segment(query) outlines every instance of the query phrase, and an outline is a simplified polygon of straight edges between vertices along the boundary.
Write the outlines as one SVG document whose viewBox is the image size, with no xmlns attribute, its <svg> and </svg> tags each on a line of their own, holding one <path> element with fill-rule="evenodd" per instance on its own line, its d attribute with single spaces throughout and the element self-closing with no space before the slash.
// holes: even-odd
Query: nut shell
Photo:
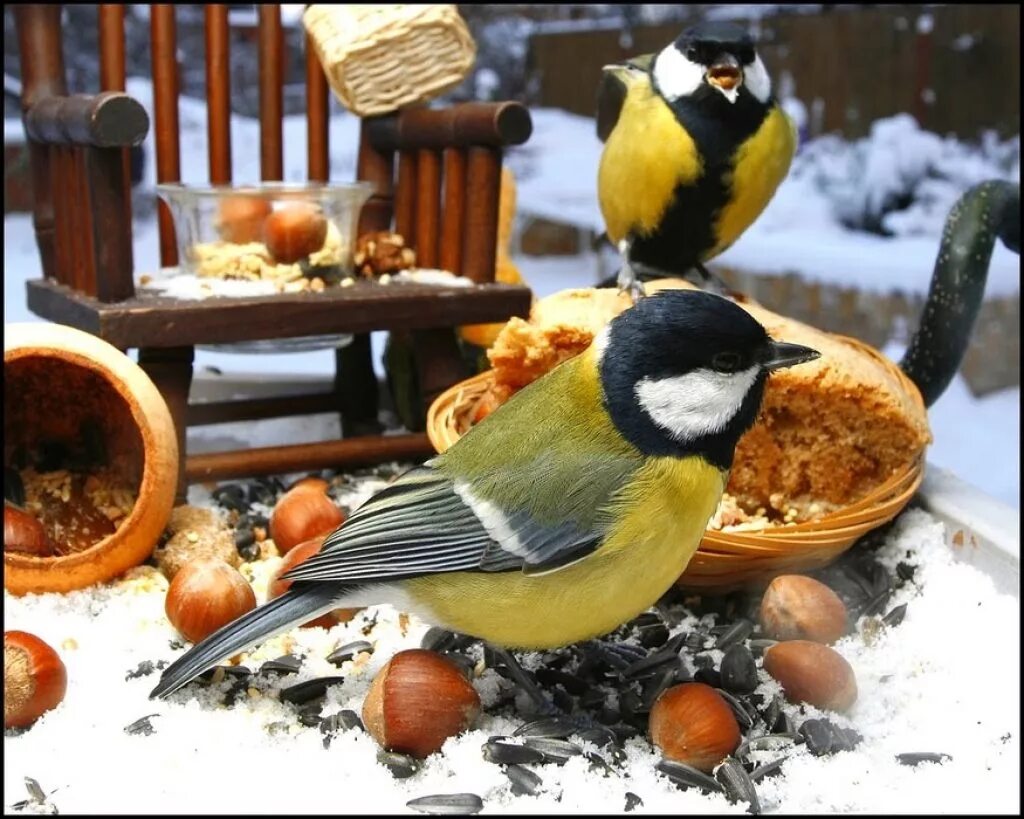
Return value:
<svg viewBox="0 0 1024 819">
<path fill-rule="evenodd" d="M 847 711 L 857 699 L 857 686 L 854 671 L 847 661 L 835 650 L 827 646 L 807 640 L 779 642 L 765 651 L 764 670 L 780 683 L 788 700 L 794 703 L 804 702 L 824 710 Z"/>
<path fill-rule="evenodd" d="M 469 728 L 480 714 L 480 699 L 475 689 L 456 665 L 436 652 L 423 649 L 412 649 L 398 653 L 383 667 L 374 680 L 363 704 L 362 718 L 366 728 L 382 747 L 421 759 L 439 750 L 447 739 Z"/>
<path fill-rule="evenodd" d="M 707 773 L 738 747 L 741 739 L 740 728 L 728 703 L 710 686 L 703 683 L 696 682 L 679 684 L 668 689 L 659 696 L 650 712 L 649 727 L 651 740 L 662 752 L 665 758 L 687 764 Z"/>
<path fill-rule="evenodd" d="M 216 228 L 221 238 L 225 241 L 240 244 L 260 241 L 264 222 L 273 210 L 268 200 L 258 196 L 237 195 L 224 198 L 219 205 Z"/>
<path fill-rule="evenodd" d="M 298 485 L 282 495 L 275 506 L 269 523 L 270 535 L 279 551 L 283 555 L 296 546 L 318 536 L 329 534 L 346 519 L 341 511 L 316 483 Z"/>
<path fill-rule="evenodd" d="M 29 726 L 44 713 L 54 708 L 61 703 L 66 693 L 67 681 L 66 668 L 56 651 L 45 642 L 34 635 L 20 631 L 12 631 L 4 633 L 4 696 L 5 728 Z"/>
<path fill-rule="evenodd" d="M 238 617 L 255 608 L 256 598 L 251 586 L 235 568 L 221 561 L 201 560 L 191 563 L 181 568 L 170 583 L 165 601 L 165 612 L 169 620 L 182 636 L 192 642 L 198 642 Z"/>
<path fill-rule="evenodd" d="M 278 263 L 292 264 L 322 248 L 327 237 L 327 221 L 319 209 L 309 203 L 293 203 L 277 209 L 264 220 L 262 232 L 263 240 L 268 250 Z"/>
<path fill-rule="evenodd" d="M 760 622 L 768 637 L 778 640 L 809 640 L 830 645 L 845 634 L 847 627 L 847 611 L 843 602 L 831 588 L 812 578 L 801 575 L 781 575 L 773 580 L 764 593 L 760 609 Z"/>
<path fill-rule="evenodd" d="M 291 586 L 294 581 L 281 579 L 282 575 L 300 563 L 319 552 L 328 534 L 325 533 L 298 545 L 290 550 L 284 558 L 282 563 L 272 575 L 267 588 L 267 601 L 271 600 L 285 593 Z M 362 609 L 356 608 L 350 609 L 336 609 L 306 623 L 301 627 L 318 627 L 329 628 L 338 623 L 348 622 Z"/>
<path fill-rule="evenodd" d="M 17 507 L 5 503 L 4 510 L 4 550 L 24 553 L 39 556 L 49 556 L 53 554 L 54 550 L 53 544 L 42 523 L 30 514 Z"/>
</svg>

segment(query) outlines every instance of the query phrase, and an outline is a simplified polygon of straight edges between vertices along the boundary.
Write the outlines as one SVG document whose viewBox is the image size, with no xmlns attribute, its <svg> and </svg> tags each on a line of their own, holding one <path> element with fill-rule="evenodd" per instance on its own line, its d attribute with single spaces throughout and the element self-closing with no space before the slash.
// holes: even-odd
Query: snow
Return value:
<svg viewBox="0 0 1024 819">
<path fill-rule="evenodd" d="M 376 742 L 357 729 L 339 733 L 325 750 L 319 729 L 300 725 L 294 708 L 279 702 L 279 690 L 300 681 L 340 673 L 345 679 L 329 689 L 321 714 L 351 709 L 359 713 L 372 678 L 396 651 L 418 646 L 429 624 L 413 616 L 406 623 L 386 604 L 366 609 L 352 621 L 330 628 L 297 629 L 268 641 L 241 658 L 249 669 L 289 651 L 305 658 L 298 675 L 259 677 L 231 708 L 218 704 L 229 683 L 189 687 L 158 703 L 146 698 L 157 676 L 126 677 L 144 661 L 172 661 L 180 652 L 163 611 L 167 583 L 155 568 L 134 569 L 130 579 L 66 594 L 4 596 L 5 627 L 33 632 L 57 650 L 68 669 L 66 700 L 24 733 L 5 732 L 4 807 L 25 796 L 24 777 L 36 778 L 49 800 L 32 808 L 40 813 L 52 806 L 65 813 L 171 812 L 193 814 L 280 813 L 407 813 L 406 801 L 429 794 L 471 792 L 485 799 L 485 813 L 621 813 L 628 791 L 644 800 L 637 813 L 744 813 L 744 805 L 730 805 L 723 796 L 678 790 L 653 769 L 659 757 L 642 738 L 628 741 L 624 766 L 606 778 L 589 771 L 582 756 L 560 765 L 533 766 L 544 782 L 537 796 L 514 796 L 500 767 L 482 760 L 481 747 L 491 735 L 510 733 L 519 722 L 486 712 L 507 684 L 489 668 L 474 680 L 485 711 L 470 731 L 449 740 L 413 777 L 397 781 L 376 759 Z M 1014 813 L 1019 811 L 1019 598 L 996 592 L 991 577 L 954 558 L 941 524 L 921 510 L 910 510 L 896 524 L 880 554 L 891 571 L 900 560 L 917 567 L 913 581 L 894 594 L 890 607 L 908 603 L 907 617 L 897 627 L 878 629 L 876 619 L 863 618 L 835 647 L 854 667 L 860 696 L 848 714 L 828 717 L 864 735 L 858 749 L 816 759 L 803 745 L 794 748 L 780 775 L 757 784 L 765 813 Z M 324 659 L 335 647 L 360 639 L 372 641 L 375 650 L 336 669 Z M 260 601 L 279 557 L 243 565 Z M 910 767 L 897 764 L 895 754 L 921 751 L 949 753 L 948 762 Z M 385 483 L 374 479 L 360 483 L 348 502 L 354 505 Z M 147 714 L 155 733 L 128 735 L 124 728 Z M 776 693 L 779 686 L 759 668 L 759 692 Z M 753 758 L 764 763 L 779 753 L 755 750 Z M 204 502 L 202 489 L 193 488 L 193 503 Z M 540 656 L 526 654 L 523 663 L 530 668 Z M 807 706 L 806 716 L 822 716 Z"/>
<path fill-rule="evenodd" d="M 759 220 L 716 261 L 731 268 L 766 274 L 798 273 L 806 279 L 879 292 L 927 292 L 945 212 L 962 189 L 990 176 L 1019 179 L 1019 138 L 1002 143 L 990 134 L 977 149 L 920 130 L 909 116 L 903 115 L 875 123 L 871 136 L 850 144 L 831 136 L 804 145 L 791 173 Z M 519 218 L 540 217 L 600 232 L 604 230 L 596 195 L 596 173 L 601 149 L 593 120 L 556 109 L 531 109 L 535 132 L 524 146 L 508 151 L 507 160 L 517 176 Z M 1009 504 L 1019 507 L 1019 389 L 1008 389 L 976 401 L 958 376 L 930 413 L 935 440 L 928 457 Z M 4 220 L 4 322 L 38 320 L 26 308 L 24 282 L 38 275 L 38 257 L 29 215 L 9 213 Z M 201 349 L 196 352 L 195 370 L 214 367 L 229 373 L 333 374 L 334 351 L 250 355 Z M 515 255 L 515 261 L 538 297 L 569 287 L 589 286 L 609 274 L 598 254 L 584 253 L 577 257 L 544 258 Z M 180 101 L 182 180 L 187 183 L 206 182 L 206 104 L 183 96 Z M 232 116 L 232 155 L 235 182 L 259 181 L 259 125 L 255 119 Z M 339 110 L 330 117 L 331 179 L 353 179 L 359 119 Z M 918 192 L 913 208 L 888 214 L 885 219 L 896 236 L 886 237 L 844 228 L 840 215 L 868 211 L 910 185 Z M 986 291 L 989 298 L 1020 294 L 1020 258 L 996 242 Z M 300 115 L 284 119 L 284 180 L 301 181 L 306 177 L 305 118 Z M 135 220 L 134 251 L 137 274 L 155 275 L 159 265 L 156 218 Z M 135 196 L 148 196 L 156 183 L 152 131 L 147 135 L 145 176 Z M 150 110 L 153 85 L 146 79 L 128 78 L 128 92 Z M 384 333 L 373 334 L 374 363 L 380 376 Z M 6 119 L 4 130 L 21 132 L 21 121 Z"/>
</svg>

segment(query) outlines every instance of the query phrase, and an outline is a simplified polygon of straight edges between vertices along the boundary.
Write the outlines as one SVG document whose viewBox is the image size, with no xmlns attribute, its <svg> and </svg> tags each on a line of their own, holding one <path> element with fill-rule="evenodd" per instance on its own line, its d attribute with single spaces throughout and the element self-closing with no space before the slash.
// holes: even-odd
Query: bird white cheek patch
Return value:
<svg viewBox="0 0 1024 819">
<path fill-rule="evenodd" d="M 708 369 L 698 369 L 683 375 L 660 379 L 645 378 L 636 384 L 635 391 L 640 405 L 655 424 L 670 433 L 674 439 L 683 441 L 722 431 L 739 410 L 748 392 L 757 378 L 759 368 L 755 366 L 729 375 Z"/>
<path fill-rule="evenodd" d="M 744 83 L 752 95 L 762 103 L 767 103 L 771 93 L 771 82 L 766 69 L 760 57 L 758 55 L 751 64 L 744 68 Z"/>
<path fill-rule="evenodd" d="M 656 84 L 666 98 L 671 101 L 694 93 L 702 84 L 705 70 L 703 66 L 690 61 L 680 52 L 671 45 L 661 51 L 655 61 L 653 73 Z"/>
</svg>

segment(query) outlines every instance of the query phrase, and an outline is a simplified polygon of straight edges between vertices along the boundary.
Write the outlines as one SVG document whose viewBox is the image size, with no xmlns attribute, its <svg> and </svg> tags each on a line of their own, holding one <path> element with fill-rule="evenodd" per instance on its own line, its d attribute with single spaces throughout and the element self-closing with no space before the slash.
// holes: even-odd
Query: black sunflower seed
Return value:
<svg viewBox="0 0 1024 819">
<path fill-rule="evenodd" d="M 731 692 L 742 693 L 749 693 L 754 691 L 758 685 L 757 670 L 754 658 L 750 651 L 740 643 L 730 647 L 725 653 L 720 665 L 720 673 L 723 687 Z"/>
<path fill-rule="evenodd" d="M 474 658 L 464 653 L 453 651 L 447 651 L 443 655 L 459 668 L 467 679 L 470 680 L 474 679 L 477 664 Z"/>
<path fill-rule="evenodd" d="M 587 683 L 576 676 L 559 670 L 542 667 L 535 670 L 536 678 L 541 685 L 550 688 L 560 684 L 568 693 L 578 696 L 586 692 L 588 688 Z"/>
<path fill-rule="evenodd" d="M 670 665 L 674 668 L 683 662 L 676 651 L 662 650 L 641 659 L 622 670 L 621 675 L 624 680 L 642 679 L 656 674 L 663 666 Z"/>
<path fill-rule="evenodd" d="M 560 711 L 568 713 L 574 711 L 574 701 L 572 696 L 559 687 L 549 689 L 554 706 Z"/>
<path fill-rule="evenodd" d="M 588 762 L 588 771 L 599 774 L 603 777 L 609 777 L 613 772 L 611 767 L 605 759 L 599 754 L 592 752 L 584 752 L 583 756 Z"/>
<path fill-rule="evenodd" d="M 625 795 L 625 803 L 624 812 L 630 812 L 644 804 L 642 798 L 632 792 L 627 792 Z"/>
<path fill-rule="evenodd" d="M 753 623 L 745 618 L 740 618 L 728 627 L 716 640 L 715 647 L 720 650 L 724 650 L 737 643 L 741 643 L 750 635 L 753 630 Z"/>
<path fill-rule="evenodd" d="M 903 621 L 905 617 L 907 609 L 907 604 L 905 603 L 895 607 L 883 617 L 883 622 L 890 627 L 894 627 L 900 625 Z"/>
<path fill-rule="evenodd" d="M 382 748 L 377 754 L 377 761 L 387 767 L 395 778 L 402 779 L 407 778 L 415 774 L 420 768 L 420 762 L 414 758 L 407 755 L 398 753 L 385 751 Z"/>
<path fill-rule="evenodd" d="M 896 567 L 897 575 L 902 581 L 907 582 L 912 580 L 917 566 L 903 562 L 899 562 Z"/>
<path fill-rule="evenodd" d="M 488 741 L 482 747 L 483 759 L 496 764 L 533 764 L 545 761 L 545 756 L 541 751 L 525 746 L 496 741 Z"/>
<path fill-rule="evenodd" d="M 539 790 L 543 783 L 542 778 L 534 772 L 518 764 L 510 764 L 505 767 L 504 771 L 512 783 L 511 788 L 512 793 L 516 795 L 533 795 Z"/>
<path fill-rule="evenodd" d="M 752 653 L 756 656 L 761 656 L 765 650 L 775 645 L 778 641 L 773 639 L 761 638 L 749 640 L 749 647 Z"/>
<path fill-rule="evenodd" d="M 126 673 L 125 680 L 135 679 L 150 675 L 156 671 L 164 668 L 169 664 L 164 660 L 160 660 L 155 663 L 149 660 L 146 660 L 139 663 L 137 668 Z"/>
<path fill-rule="evenodd" d="M 431 627 L 424 635 L 421 641 L 421 648 L 434 651 L 441 652 L 454 647 L 457 637 L 455 633 L 439 627 Z"/>
<path fill-rule="evenodd" d="M 328 687 L 344 681 L 344 676 L 329 676 L 306 681 L 281 689 L 280 695 L 280 701 L 299 705 L 324 697 Z"/>
<path fill-rule="evenodd" d="M 333 665 L 340 666 L 344 663 L 352 659 L 357 653 L 364 652 L 371 653 L 375 650 L 373 644 L 364 640 L 360 640 L 345 644 L 337 648 L 327 656 L 326 660 Z"/>
<path fill-rule="evenodd" d="M 320 713 L 321 707 L 319 703 L 312 703 L 298 710 L 297 718 L 300 724 L 309 727 L 315 727 L 319 726 L 322 720 Z"/>
<path fill-rule="evenodd" d="M 763 778 L 773 776 L 779 773 L 784 762 L 788 758 L 788 754 L 772 761 L 761 765 L 754 769 L 750 774 L 750 778 L 755 784 Z"/>
<path fill-rule="evenodd" d="M 539 752 L 543 755 L 544 761 L 558 764 L 562 764 L 573 756 L 581 755 L 583 751 L 578 745 L 563 739 L 548 737 L 526 737 L 525 746 Z"/>
<path fill-rule="evenodd" d="M 798 730 L 799 734 L 804 738 L 808 750 L 815 756 L 824 756 L 831 752 L 833 740 L 831 725 L 825 719 L 808 719 L 801 724 Z"/>
<path fill-rule="evenodd" d="M 124 728 L 124 732 L 130 735 L 139 735 L 148 736 L 154 734 L 156 730 L 150 721 L 152 717 L 161 715 L 155 713 L 143 717 L 133 722 Z"/>
<path fill-rule="evenodd" d="M 718 689 L 722 687 L 720 672 L 717 669 L 713 668 L 699 668 L 694 674 L 695 681 L 704 683 Z"/>
<path fill-rule="evenodd" d="M 606 702 L 607 694 L 603 689 L 594 687 L 590 689 L 578 698 L 578 702 L 581 708 L 588 709 L 600 708 Z"/>
<path fill-rule="evenodd" d="M 641 700 L 642 708 L 648 712 L 652 709 L 659 696 L 666 690 L 675 683 L 677 668 L 671 667 L 665 669 L 655 676 L 651 678 L 645 686 Z"/>
<path fill-rule="evenodd" d="M 700 632 L 694 631 L 686 634 L 683 641 L 686 648 L 691 651 L 699 651 L 705 649 L 706 636 Z"/>
<path fill-rule="evenodd" d="M 927 752 L 910 752 L 906 753 L 900 753 L 895 756 L 899 764 L 913 766 L 926 762 L 930 762 L 939 763 L 952 760 L 951 755 L 945 753 Z"/>
<path fill-rule="evenodd" d="M 264 662 L 257 673 L 263 675 L 270 673 L 287 674 L 296 673 L 300 668 L 302 664 L 302 658 L 289 654 Z"/>
<path fill-rule="evenodd" d="M 37 802 L 43 802 L 47 799 L 45 793 L 38 781 L 31 777 L 25 776 L 24 779 L 25 786 L 31 800 Z"/>
<path fill-rule="evenodd" d="M 750 739 L 742 743 L 734 752 L 734 756 L 739 759 L 743 759 L 749 751 L 758 750 L 770 749 L 782 744 L 793 745 L 799 736 L 798 734 L 769 734 Z"/>
<path fill-rule="evenodd" d="M 667 776 L 675 784 L 684 788 L 695 787 L 710 793 L 723 792 L 723 787 L 718 781 L 697 769 L 683 763 L 669 760 L 662 760 L 656 764 L 656 769 Z"/>
<path fill-rule="evenodd" d="M 475 814 L 481 811 L 483 807 L 483 800 L 478 795 L 470 793 L 458 793 L 456 794 L 442 794 L 432 795 L 416 798 L 407 802 L 407 807 L 423 813 L 441 815 L 466 815 Z"/>
<path fill-rule="evenodd" d="M 602 726 L 597 726 L 578 732 L 577 736 L 582 740 L 593 743 L 596 747 L 601 748 L 610 745 L 618 745 L 618 738 L 613 730 Z"/>
<path fill-rule="evenodd" d="M 730 707 L 742 731 L 745 732 L 752 728 L 756 719 L 756 712 L 752 707 L 748 706 L 735 696 L 721 687 L 715 690 L 727 703 Z"/>
<path fill-rule="evenodd" d="M 745 802 L 749 804 L 749 812 L 753 814 L 760 814 L 760 806 L 754 783 L 740 762 L 733 758 L 728 757 L 714 769 L 714 777 L 722 786 L 729 801 L 734 803 Z"/>
<path fill-rule="evenodd" d="M 854 750 L 863 738 L 858 732 L 850 728 L 842 728 L 833 724 L 831 728 L 833 736 L 833 752 L 848 751 Z"/>
<path fill-rule="evenodd" d="M 575 732 L 576 726 L 574 722 L 564 717 L 554 716 L 540 718 L 523 724 L 513 732 L 512 736 L 519 737 L 543 737 L 564 739 Z"/>
</svg>

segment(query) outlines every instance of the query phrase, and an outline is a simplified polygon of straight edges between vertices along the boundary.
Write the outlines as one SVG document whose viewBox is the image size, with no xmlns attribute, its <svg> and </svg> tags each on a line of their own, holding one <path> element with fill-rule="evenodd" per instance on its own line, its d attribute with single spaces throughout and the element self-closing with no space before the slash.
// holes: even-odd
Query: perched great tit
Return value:
<svg viewBox="0 0 1024 819">
<path fill-rule="evenodd" d="M 287 592 L 220 629 L 169 666 L 150 696 L 168 695 L 211 666 L 331 609 L 387 603 L 433 623 L 504 648 L 536 649 L 557 647 L 608 633 L 655 603 L 684 570 L 723 494 L 738 438 L 754 423 L 770 370 L 814 359 L 819 353 L 803 346 L 773 341 L 755 318 L 725 298 L 701 291 L 667 290 L 642 300 L 615 318 L 584 353 L 565 362 L 512 397 L 441 455 L 411 470 L 366 502 L 324 541 L 321 551 L 283 575 L 294 583 Z"/>
<path fill-rule="evenodd" d="M 619 287 L 642 291 L 636 279 L 664 275 L 682 277 L 693 268 L 709 279 L 703 263 L 727 249 L 764 209 L 788 171 L 798 143 L 794 125 L 772 96 L 771 81 L 750 37 L 743 29 L 729 23 L 708 23 L 688 29 L 663 51 L 604 68 L 615 81 L 604 80 L 598 102 L 598 134 L 607 137 L 599 165 L 598 195 L 609 238 L 624 256 Z"/>
</svg>

